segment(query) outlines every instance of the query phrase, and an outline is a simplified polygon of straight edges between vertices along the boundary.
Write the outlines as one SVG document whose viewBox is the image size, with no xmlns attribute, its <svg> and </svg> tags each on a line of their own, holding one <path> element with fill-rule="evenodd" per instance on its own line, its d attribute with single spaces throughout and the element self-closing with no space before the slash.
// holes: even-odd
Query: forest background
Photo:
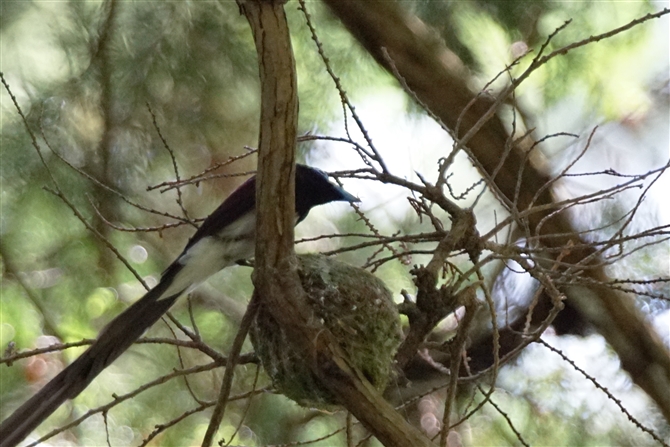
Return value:
<svg viewBox="0 0 670 447">
<path fill-rule="evenodd" d="M 194 228 L 183 221 L 204 217 L 255 168 L 260 102 L 258 64 L 249 26 L 234 2 L 2 2 L 0 27 L 0 68 L 16 102 L 2 89 L 0 254 L 2 258 L 0 344 L 5 352 L 0 383 L 0 417 L 4 417 L 83 348 L 30 350 L 94 338 L 109 320 L 144 292 L 141 283 L 108 247 L 112 246 L 150 286 L 180 251 Z M 524 163 L 554 179 L 548 187 L 578 236 L 601 251 L 609 289 L 627 293 L 640 316 L 638 329 L 667 349 L 656 362 L 667 365 L 670 339 L 667 173 L 670 142 L 668 17 L 660 12 L 667 2 L 481 2 L 426 1 L 387 3 L 405 22 L 384 24 L 400 36 L 403 25 L 441 50 L 442 64 L 461 81 L 440 93 L 446 98 L 479 93 L 485 99 L 504 98 L 495 115 L 510 137 L 510 148 L 527 136 L 536 141 Z M 417 184 L 442 180 L 450 198 L 476 215 L 478 232 L 500 246 L 521 247 L 530 239 L 493 177 L 482 177 L 478 166 L 498 163 L 494 153 L 483 159 L 475 141 L 468 142 L 477 162 L 461 149 L 443 172 L 437 168 L 464 136 L 410 85 L 399 60 L 370 52 L 356 26 L 333 2 L 300 4 L 291 0 L 286 6 L 298 70 L 300 161 L 331 171 L 342 171 L 342 185 L 362 199 L 358 215 L 340 203 L 316 209 L 298 229 L 298 251 L 338 252 L 338 259 L 371 269 L 386 282 L 399 303 L 417 291 L 411 267 L 433 260 L 437 241 L 399 237 L 432 232 L 436 221 L 449 228 L 447 213 L 422 208 L 422 200 L 405 186 L 357 171 L 371 166 Z M 569 298 L 565 309 L 551 320 L 540 340 L 497 367 L 494 386 L 488 377 L 459 387 L 451 423 L 469 417 L 449 431 L 449 445 L 668 445 L 670 405 L 652 391 L 660 386 L 635 375 L 628 358 L 611 337 L 621 329 L 600 324 Z M 125 445 L 187 445 L 199 443 L 209 422 L 208 403 L 216 398 L 223 369 L 214 367 L 183 379 L 173 378 L 89 417 L 55 436 L 78 445 Z M 218 435 L 236 444 L 259 445 L 319 440 L 308 445 L 344 445 L 366 435 L 342 413 L 328 414 L 302 408 L 270 390 L 271 384 L 253 363 L 237 367 L 232 401 Z M 176 348 L 167 343 L 142 343 L 120 359 L 74 402 L 65 406 L 38 433 L 45 434 L 161 376 L 207 362 L 203 351 Z M 218 275 L 173 309 L 175 316 L 218 352 L 227 353 L 252 290 L 249 267 L 234 267 Z M 470 328 L 472 343 L 515 322 L 534 301 L 538 285 L 512 255 L 497 255 L 480 264 L 480 302 L 495 302 L 496 324 L 487 312 Z M 436 387 L 399 411 L 431 437 L 443 432 L 446 378 L 434 372 L 413 379 Z M 452 337 L 463 309 L 454 311 L 433 330 L 433 343 Z M 579 43 L 536 67 L 516 85 L 541 50 L 546 54 Z M 161 322 L 146 336 L 154 338 L 185 337 Z M 456 270 L 469 272 L 469 254 L 457 253 L 449 259 Z M 558 286 L 589 286 L 574 277 Z M 43 152 L 35 151 L 26 123 Z M 635 339 L 630 346 L 644 352 L 643 341 Z M 594 39 L 630 23 L 629 29 Z M 379 245 L 360 247 L 373 236 Z M 315 46 L 313 30 L 320 36 L 321 50 Z M 380 7 L 380 21 L 392 14 Z M 26 115 L 25 124 L 17 112 L 17 103 Z M 344 234 L 348 237 L 319 238 L 326 234 Z M 102 236 L 97 238 L 82 220 Z"/>
</svg>

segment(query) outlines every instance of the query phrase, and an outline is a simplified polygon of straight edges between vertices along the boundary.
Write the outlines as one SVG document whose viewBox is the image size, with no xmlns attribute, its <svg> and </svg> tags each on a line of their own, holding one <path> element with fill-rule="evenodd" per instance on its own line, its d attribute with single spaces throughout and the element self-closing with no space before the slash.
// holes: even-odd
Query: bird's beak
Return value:
<svg viewBox="0 0 670 447">
<path fill-rule="evenodd" d="M 358 198 L 349 193 L 343 189 L 339 187 L 337 187 L 341 196 L 338 200 L 339 201 L 355 202 L 359 202 L 362 201 Z"/>
</svg>

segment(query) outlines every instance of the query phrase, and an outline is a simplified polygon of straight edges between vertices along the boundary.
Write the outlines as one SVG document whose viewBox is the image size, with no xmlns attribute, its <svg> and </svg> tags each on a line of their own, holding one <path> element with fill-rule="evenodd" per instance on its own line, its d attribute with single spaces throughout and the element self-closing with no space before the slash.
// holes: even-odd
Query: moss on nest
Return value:
<svg viewBox="0 0 670 447">
<path fill-rule="evenodd" d="M 354 365 L 360 370 L 377 389 L 382 390 L 386 385 L 391 374 L 393 358 L 401 339 L 401 333 L 399 316 L 391 294 L 382 281 L 366 271 L 320 255 L 300 255 L 298 273 L 313 312 L 333 334 Z M 335 398 L 312 373 L 303 355 L 291 342 L 268 310 L 261 306 L 250 332 L 251 340 L 264 367 L 278 391 L 300 404 L 308 407 L 333 410 L 337 403 Z"/>
</svg>

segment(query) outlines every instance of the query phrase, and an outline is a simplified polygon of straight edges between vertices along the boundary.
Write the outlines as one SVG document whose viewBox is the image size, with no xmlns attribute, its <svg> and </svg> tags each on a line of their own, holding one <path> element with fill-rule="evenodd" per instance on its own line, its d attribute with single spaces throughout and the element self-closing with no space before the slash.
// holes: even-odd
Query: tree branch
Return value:
<svg viewBox="0 0 670 447">
<path fill-rule="evenodd" d="M 487 180 L 489 186 L 510 209 L 513 215 L 531 205 L 542 206 L 554 202 L 549 188 L 541 188 L 551 180 L 542 170 L 541 161 L 525 152 L 533 145 L 529 138 L 511 143 L 500 119 L 493 113 L 503 97 L 496 101 L 473 94 L 466 85 L 462 67 L 455 56 L 437 39 L 420 19 L 400 9 L 396 2 L 372 0 L 351 1 L 325 0 L 330 8 L 372 56 L 391 73 L 397 72 L 414 95 L 449 128 L 456 131 L 456 139 L 477 125 L 480 129 L 466 141 L 473 162 Z M 659 405 L 666 419 L 670 419 L 670 354 L 646 319 L 636 307 L 632 296 L 601 285 L 594 285 L 589 287 L 563 287 L 568 299 L 605 338 L 617 353 L 624 368 L 636 383 Z M 592 257 L 594 250 L 581 242 L 563 213 L 544 220 L 550 213 L 534 213 L 527 218 L 531 236 L 538 230 L 541 243 L 550 249 L 559 249 L 572 240 L 576 247 L 567 262 L 577 266 L 587 259 L 592 259 L 591 264 L 598 261 Z M 584 269 L 584 275 L 600 284 L 606 284 L 609 280 L 601 267 Z M 618 32 L 626 31 L 628 27 L 621 27 Z M 487 117 L 485 122 L 480 121 L 481 117 Z"/>
<path fill-rule="evenodd" d="M 311 312 L 297 274 L 297 263 L 293 249 L 295 216 L 294 203 L 295 146 L 297 134 L 297 115 L 298 105 L 295 64 L 291 47 L 290 37 L 282 2 L 248 1 L 240 5 L 252 28 L 259 59 L 261 83 L 261 124 L 256 199 L 257 218 L 256 237 L 256 258 L 253 278 L 255 290 L 264 305 L 286 332 L 289 338 L 304 354 L 304 360 L 325 386 L 386 446 L 431 446 L 430 441 L 417 429 L 408 424 L 380 395 L 361 373 L 353 368 L 334 337 Z"/>
</svg>

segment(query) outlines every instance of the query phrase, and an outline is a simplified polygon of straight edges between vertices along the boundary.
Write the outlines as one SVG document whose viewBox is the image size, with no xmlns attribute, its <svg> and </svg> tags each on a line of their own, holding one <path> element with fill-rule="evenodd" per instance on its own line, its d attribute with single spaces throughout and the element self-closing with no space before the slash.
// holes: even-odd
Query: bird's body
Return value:
<svg viewBox="0 0 670 447">
<path fill-rule="evenodd" d="M 38 393 L 20 407 L 0 425 L 0 447 L 15 446 L 65 401 L 78 395 L 102 371 L 127 349 L 172 306 L 179 297 L 222 269 L 253 256 L 255 247 L 255 177 L 252 177 L 233 192 L 202 224 L 190 240 L 181 254 L 163 273 L 160 281 L 157 285 L 108 324 L 95 341 L 82 355 L 42 388 Z M 296 224 L 304 219 L 312 207 L 335 201 L 357 201 L 357 199 L 329 181 L 325 173 L 303 165 L 296 165 Z"/>
</svg>

